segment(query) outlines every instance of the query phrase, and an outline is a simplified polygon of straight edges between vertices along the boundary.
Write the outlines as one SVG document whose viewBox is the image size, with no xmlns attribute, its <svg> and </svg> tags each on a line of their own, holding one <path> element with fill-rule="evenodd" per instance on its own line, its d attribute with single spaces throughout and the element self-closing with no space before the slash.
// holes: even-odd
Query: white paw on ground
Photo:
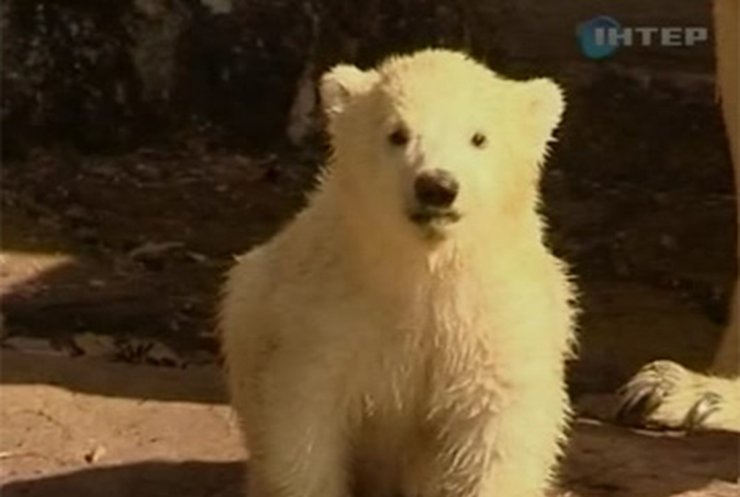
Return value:
<svg viewBox="0 0 740 497">
<path fill-rule="evenodd" d="M 721 393 L 712 388 L 713 378 L 692 372 L 673 362 L 664 359 L 647 364 L 621 389 L 619 406 L 616 416 L 618 421 L 624 424 L 635 426 L 680 429 L 701 429 L 712 428 L 712 419 L 723 407 L 724 400 Z"/>
</svg>

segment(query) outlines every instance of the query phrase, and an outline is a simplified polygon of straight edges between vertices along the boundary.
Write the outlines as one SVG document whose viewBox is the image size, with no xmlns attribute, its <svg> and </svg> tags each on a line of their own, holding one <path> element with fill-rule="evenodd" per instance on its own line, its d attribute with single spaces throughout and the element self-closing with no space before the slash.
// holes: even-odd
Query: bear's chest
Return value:
<svg viewBox="0 0 740 497">
<path fill-rule="evenodd" d="M 380 495 L 392 495 L 387 489 L 398 488 L 404 469 L 413 465 L 413 457 L 428 440 L 429 420 L 437 407 L 457 402 L 449 397 L 472 378 L 466 368 L 476 368 L 480 374 L 485 354 L 471 330 L 461 328 L 448 309 L 444 315 L 438 315 L 429 308 L 423 316 L 415 315 L 413 319 L 387 319 L 377 321 L 378 327 L 372 331 L 385 339 L 365 344 L 361 351 L 362 357 L 348 373 L 353 390 L 355 422 L 352 432 L 353 459 L 357 462 L 357 479 L 372 481 L 374 489 L 381 485 Z M 496 381 L 492 371 L 489 380 Z"/>
<path fill-rule="evenodd" d="M 353 359 L 348 365 L 348 379 L 366 418 L 377 420 L 387 419 L 394 423 L 418 415 L 434 391 L 440 388 L 439 377 L 448 379 L 466 373 L 460 369 L 460 365 L 479 367 L 485 362 L 493 343 L 491 308 L 483 300 L 459 294 L 431 295 L 427 298 L 405 303 L 385 312 L 368 311 L 357 313 L 354 322 L 363 323 L 355 341 Z"/>
</svg>

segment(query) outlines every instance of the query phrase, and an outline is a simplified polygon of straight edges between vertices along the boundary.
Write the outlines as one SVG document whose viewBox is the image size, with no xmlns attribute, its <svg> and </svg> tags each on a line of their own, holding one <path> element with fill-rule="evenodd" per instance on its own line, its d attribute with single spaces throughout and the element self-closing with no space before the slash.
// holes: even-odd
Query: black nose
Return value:
<svg viewBox="0 0 740 497">
<path fill-rule="evenodd" d="M 426 207 L 444 208 L 449 207 L 454 201 L 458 193 L 459 187 L 457 182 L 451 174 L 443 170 L 433 170 L 420 173 L 416 178 L 414 184 L 414 189 L 416 197 L 419 203 Z"/>
</svg>

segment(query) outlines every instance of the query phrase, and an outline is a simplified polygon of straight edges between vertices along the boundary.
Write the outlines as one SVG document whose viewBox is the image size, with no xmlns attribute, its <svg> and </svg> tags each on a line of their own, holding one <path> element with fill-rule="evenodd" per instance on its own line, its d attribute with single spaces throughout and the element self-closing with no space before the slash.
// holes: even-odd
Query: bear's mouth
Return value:
<svg viewBox="0 0 740 497">
<path fill-rule="evenodd" d="M 451 209 L 440 209 L 430 208 L 421 208 L 410 213 L 409 216 L 410 220 L 414 223 L 421 226 L 428 226 L 433 225 L 438 226 L 442 226 L 455 223 L 461 219 L 461 215 L 458 211 Z"/>
</svg>

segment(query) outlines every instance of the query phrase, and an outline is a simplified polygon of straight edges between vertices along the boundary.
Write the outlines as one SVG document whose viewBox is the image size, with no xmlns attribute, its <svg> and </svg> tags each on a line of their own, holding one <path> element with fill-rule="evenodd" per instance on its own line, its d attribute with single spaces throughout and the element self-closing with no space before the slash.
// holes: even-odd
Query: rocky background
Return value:
<svg viewBox="0 0 740 497">
<path fill-rule="evenodd" d="M 611 390 L 648 359 L 669 356 L 695 368 L 707 364 L 726 316 L 727 292 L 735 270 L 733 247 L 736 227 L 730 165 L 720 116 L 715 104 L 711 41 L 691 47 L 631 47 L 602 62 L 583 57 L 574 36 L 578 23 L 606 13 L 631 26 L 709 26 L 709 3 L 686 0 L 560 2 L 468 0 L 116 0 L 7 0 L 0 8 L 2 31 L 3 270 L 0 279 L 4 319 L 3 346 L 66 355 L 103 355 L 118 360 L 180 366 L 214 360 L 213 309 L 221 274 L 236 254 L 269 237 L 299 207 L 324 154 L 314 81 L 323 70 L 342 60 L 368 66 L 389 52 L 429 46 L 464 48 L 509 77 L 551 76 L 565 87 L 570 104 L 543 183 L 553 248 L 571 262 L 583 288 L 582 359 L 574 367 L 575 385 L 585 390 Z"/>
<path fill-rule="evenodd" d="M 430 45 L 459 46 L 484 52 L 495 51 L 496 25 L 506 8 L 490 2 L 380 0 L 354 3 L 335 0 L 122 0 L 102 3 L 94 0 L 65 1 L 7 1 L 3 6 L 4 48 L 3 100 L 4 148 L 7 154 L 22 153 L 33 145 L 63 143 L 94 152 L 125 149 L 145 143 L 159 143 L 179 132 L 211 133 L 222 143 L 235 146 L 271 146 L 287 137 L 298 142 L 307 132 L 291 121 L 312 113 L 315 98 L 310 85 L 318 73 L 331 64 L 347 59 L 368 65 L 390 51 Z"/>
<path fill-rule="evenodd" d="M 295 143 L 304 139 L 315 104 L 312 82 L 328 66 L 344 60 L 367 66 L 389 53 L 428 46 L 460 47 L 489 62 L 495 69 L 510 74 L 557 73 L 575 59 L 586 65 L 573 36 L 578 23 L 602 12 L 610 13 L 609 2 L 593 2 L 587 7 L 560 9 L 557 5 L 543 8 L 533 1 L 445 0 L 370 0 L 362 3 L 339 0 L 133 0 L 99 1 L 10 0 L 2 5 L 3 48 L 2 104 L 3 152 L 9 155 L 21 154 L 38 145 L 65 144 L 87 152 L 111 152 L 174 139 L 181 132 L 212 134 L 222 144 L 239 147 L 272 147 L 286 138 Z M 623 23 L 656 25 L 707 24 L 706 4 L 674 11 L 662 5 L 646 7 L 635 1 L 621 3 Z M 621 57 L 620 64 L 650 65 L 655 70 L 680 64 L 683 71 L 711 70 L 708 43 L 665 55 L 652 46 Z"/>
</svg>

